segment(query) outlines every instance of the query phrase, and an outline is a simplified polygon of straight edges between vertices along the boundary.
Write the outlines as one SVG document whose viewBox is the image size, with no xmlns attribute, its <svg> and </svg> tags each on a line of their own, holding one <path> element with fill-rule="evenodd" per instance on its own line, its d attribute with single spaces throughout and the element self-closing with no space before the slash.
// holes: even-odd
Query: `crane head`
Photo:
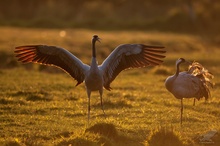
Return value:
<svg viewBox="0 0 220 146">
<path fill-rule="evenodd" d="M 184 62 L 191 64 L 193 64 L 191 62 L 184 59 L 184 58 L 180 58 L 176 61 L 176 65 L 183 63 L 186 63 Z"/>
<path fill-rule="evenodd" d="M 94 35 L 92 41 L 94 43 L 97 41 L 101 43 L 100 40 L 102 39 L 97 36 L 99 35 Z"/>
<path fill-rule="evenodd" d="M 177 64 L 186 62 L 187 61 L 183 58 L 179 58 L 176 62 Z"/>
</svg>

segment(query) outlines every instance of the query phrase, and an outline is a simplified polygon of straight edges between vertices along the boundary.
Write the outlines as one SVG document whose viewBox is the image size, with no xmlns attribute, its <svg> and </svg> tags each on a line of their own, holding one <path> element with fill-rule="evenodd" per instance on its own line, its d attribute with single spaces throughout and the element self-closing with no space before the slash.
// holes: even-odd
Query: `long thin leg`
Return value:
<svg viewBox="0 0 220 146">
<path fill-rule="evenodd" d="M 181 123 L 181 127 L 182 125 L 182 120 L 183 108 L 183 99 L 181 99 L 181 119 L 180 117 Z"/>
<path fill-rule="evenodd" d="M 88 99 L 88 124 L 89 126 L 90 114 L 90 101 L 91 91 L 87 91 Z"/>
<path fill-rule="evenodd" d="M 106 118 L 106 115 L 104 109 L 102 97 L 103 93 L 103 90 L 99 90 L 100 96 L 101 107 L 104 115 Z"/>
<path fill-rule="evenodd" d="M 194 97 L 193 107 L 194 105 L 195 107 L 195 101 L 196 101 Z"/>
</svg>

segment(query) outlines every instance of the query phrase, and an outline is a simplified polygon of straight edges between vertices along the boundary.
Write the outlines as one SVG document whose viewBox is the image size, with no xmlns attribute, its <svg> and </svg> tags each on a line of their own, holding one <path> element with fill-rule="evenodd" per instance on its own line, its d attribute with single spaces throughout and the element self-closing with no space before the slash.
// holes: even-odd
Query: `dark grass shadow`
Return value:
<svg viewBox="0 0 220 146">
<path fill-rule="evenodd" d="M 51 101 L 54 99 L 49 96 L 37 95 L 36 95 L 30 95 L 25 99 L 28 101 Z"/>
<path fill-rule="evenodd" d="M 1 98 L 0 100 L 0 104 L 4 105 L 13 104 L 25 105 L 27 103 L 25 101 L 18 99 L 20 100 L 14 100 L 10 98 Z"/>
<path fill-rule="evenodd" d="M 56 137 L 60 138 L 64 139 L 56 145 L 59 146 L 64 146 L 68 145 L 75 146 L 101 146 L 99 145 L 106 146 L 113 146 L 112 140 L 113 140 L 118 136 L 117 131 L 114 125 L 105 123 L 99 123 L 86 129 L 84 134 L 79 137 L 78 136 L 76 137 L 71 138 L 71 134 L 72 135 L 74 134 L 70 132 L 64 132 L 57 135 L 56 136 Z M 63 138 L 68 138 L 66 139 Z"/>
<path fill-rule="evenodd" d="M 165 127 L 161 127 L 156 130 L 151 132 L 151 133 L 148 137 L 146 143 L 150 146 L 184 146 L 178 135 L 170 128 Z"/>
<path fill-rule="evenodd" d="M 91 133 L 100 135 L 99 143 L 102 144 L 106 145 L 104 146 L 125 145 L 135 145 L 139 146 L 142 145 L 135 137 L 131 137 L 120 131 L 118 131 L 115 125 L 110 123 L 98 123 L 90 127 L 85 130 L 85 133 Z"/>
<path fill-rule="evenodd" d="M 105 109 L 113 109 L 128 108 L 132 108 L 132 105 L 125 100 L 121 100 L 116 102 L 108 101 L 103 102 L 104 108 Z M 92 106 L 96 108 L 101 108 L 101 104 L 99 103 L 96 104 Z"/>
<path fill-rule="evenodd" d="M 5 146 L 21 146 L 23 145 L 16 141 L 9 141 L 4 144 L 2 145 Z"/>
<path fill-rule="evenodd" d="M 56 145 L 57 146 L 100 146 L 98 144 L 90 140 L 89 140 L 82 138 L 78 137 L 74 139 L 64 140 Z"/>
<path fill-rule="evenodd" d="M 70 136 L 74 134 L 74 132 L 65 131 L 60 133 L 59 133 L 54 136 L 57 138 L 61 138 L 66 137 L 64 138 L 72 137 Z"/>
<path fill-rule="evenodd" d="M 10 94 L 10 95 L 15 97 L 18 96 L 22 96 L 26 97 L 26 100 L 29 101 L 52 101 L 53 99 L 53 97 L 49 95 L 49 93 L 45 91 L 41 91 L 37 92 L 33 91 L 35 92 L 23 91 L 18 91 L 15 93 Z"/>
<path fill-rule="evenodd" d="M 100 123 L 96 124 L 92 126 L 85 130 L 87 131 L 84 132 L 88 132 L 97 134 L 107 137 L 111 139 L 116 139 L 118 137 L 118 133 L 115 126 L 113 124 L 103 123 Z"/>
</svg>

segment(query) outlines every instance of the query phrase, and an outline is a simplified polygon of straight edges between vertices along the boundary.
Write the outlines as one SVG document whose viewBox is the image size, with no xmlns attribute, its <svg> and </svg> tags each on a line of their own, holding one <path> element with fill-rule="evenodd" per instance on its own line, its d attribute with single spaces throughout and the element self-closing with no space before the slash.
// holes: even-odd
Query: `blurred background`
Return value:
<svg viewBox="0 0 220 146">
<path fill-rule="evenodd" d="M 167 130 L 177 128 L 178 134 L 178 142 L 183 140 L 184 146 L 198 146 L 194 139 L 200 134 L 213 129 L 220 131 L 220 100 L 218 96 L 220 91 L 220 48 L 220 0 L 0 0 L 0 128 L 0 144 L 4 142 L 8 145 L 41 145 L 62 144 L 69 145 L 74 142 L 90 142 L 93 146 L 98 141 L 102 142 L 107 141 L 105 145 L 127 145 L 132 143 L 143 146 L 147 135 L 153 135 L 149 131 L 164 125 L 169 126 Z M 128 43 L 138 43 L 165 46 L 167 52 L 163 64 L 160 66 L 122 72 L 112 85 L 112 92 L 104 92 L 104 100 L 106 100 L 108 113 L 112 117 L 106 121 L 114 123 L 113 128 L 118 126 L 122 135 L 111 141 L 108 137 L 83 135 L 77 133 L 85 133 L 85 126 L 87 110 L 87 100 L 84 85 L 74 88 L 75 83 L 69 76 L 59 69 L 31 63 L 23 64 L 17 61 L 14 52 L 16 46 L 36 44 L 42 44 L 59 46 L 68 50 L 88 65 L 91 60 L 91 39 L 94 34 L 99 34 L 102 43 L 97 43 L 97 58 L 100 64 L 112 51 L 117 45 Z M 181 57 L 189 61 L 197 60 L 214 75 L 215 88 L 211 91 L 212 97 L 208 103 L 203 100 L 196 103 L 196 107 L 192 106 L 192 100 L 184 101 L 186 108 L 184 126 L 179 127 L 179 102 L 164 89 L 164 82 L 167 77 L 175 73 L 175 61 Z M 104 119 L 100 115 L 99 94 L 97 98 L 93 98 L 92 102 L 96 103 L 92 108 L 97 117 L 93 122 L 100 122 Z M 188 64 L 182 64 L 180 70 L 187 70 Z M 151 140 L 166 139 L 159 134 L 157 139 L 152 136 Z M 215 146 L 220 145 L 218 137 Z M 117 143 L 122 138 L 123 144 Z M 172 142 L 173 145 L 181 145 L 178 143 Z"/>
<path fill-rule="evenodd" d="M 13 53 L 16 46 L 28 44 L 44 44 L 60 46 L 67 49 L 87 63 L 88 64 L 91 53 L 88 49 L 91 45 L 90 41 L 92 34 L 98 34 L 103 40 L 99 53 L 100 62 L 105 59 L 110 52 L 118 45 L 124 43 L 141 43 L 153 45 L 161 45 L 166 46 L 168 52 L 165 65 L 172 65 L 175 60 L 181 56 L 194 60 L 199 60 L 205 63 L 211 63 L 211 59 L 218 60 L 218 56 L 210 58 L 210 53 L 214 54 L 218 54 L 218 46 L 220 45 L 220 1 L 218 0 L 134 0 L 58 0 L 0 0 L 0 63 L 0 68 L 6 68 L 20 65 L 16 60 Z M 189 56 L 188 52 L 196 54 Z"/>
<path fill-rule="evenodd" d="M 134 0 L 61 0 L 0 0 L 0 25 L 3 26 L 36 27 L 51 28 L 85 28 L 107 30 L 128 30 L 151 30 L 166 31 L 190 33 L 203 33 L 216 34 L 220 29 L 220 0 Z"/>
</svg>

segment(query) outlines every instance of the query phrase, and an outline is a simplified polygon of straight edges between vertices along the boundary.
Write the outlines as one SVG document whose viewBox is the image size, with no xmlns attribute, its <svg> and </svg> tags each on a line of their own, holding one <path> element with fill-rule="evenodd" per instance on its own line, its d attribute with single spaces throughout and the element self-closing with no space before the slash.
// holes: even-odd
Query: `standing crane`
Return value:
<svg viewBox="0 0 220 146">
<path fill-rule="evenodd" d="M 183 104 L 183 98 L 194 98 L 194 104 L 195 102 L 195 97 L 198 101 L 201 98 L 205 97 L 206 101 L 210 96 L 210 87 L 213 87 L 213 83 L 210 81 L 214 76 L 198 62 L 193 62 L 189 67 L 188 71 L 179 72 L 179 67 L 181 63 L 187 62 L 185 59 L 181 58 L 179 58 L 176 62 L 176 73 L 173 75 L 168 77 L 165 82 L 165 86 L 167 90 L 173 94 L 176 98 L 181 100 L 181 114 L 180 118 L 181 124 L 182 125 Z"/>
<path fill-rule="evenodd" d="M 164 61 L 160 60 L 165 57 L 164 53 L 166 52 L 162 46 L 149 46 L 141 44 L 124 44 L 120 45 L 114 49 L 110 55 L 105 59 L 101 65 L 97 65 L 96 54 L 96 49 L 95 45 L 97 41 L 100 42 L 100 38 L 95 34 L 92 39 L 92 57 L 90 66 L 84 63 L 70 52 L 62 48 L 54 46 L 40 45 L 33 45 L 19 46 L 15 48 L 15 53 L 18 60 L 24 63 L 30 63 L 28 62 L 39 63 L 45 65 L 50 65 L 58 67 L 62 69 L 76 80 L 77 82 L 76 86 L 80 84 L 85 80 L 85 84 L 88 98 L 88 124 L 90 117 L 90 96 L 92 91 L 99 91 L 102 110 L 105 116 L 102 99 L 103 91 L 103 87 L 110 91 L 111 89 L 110 84 L 117 76 L 121 71 L 126 69 L 160 65 Z"/>
</svg>

